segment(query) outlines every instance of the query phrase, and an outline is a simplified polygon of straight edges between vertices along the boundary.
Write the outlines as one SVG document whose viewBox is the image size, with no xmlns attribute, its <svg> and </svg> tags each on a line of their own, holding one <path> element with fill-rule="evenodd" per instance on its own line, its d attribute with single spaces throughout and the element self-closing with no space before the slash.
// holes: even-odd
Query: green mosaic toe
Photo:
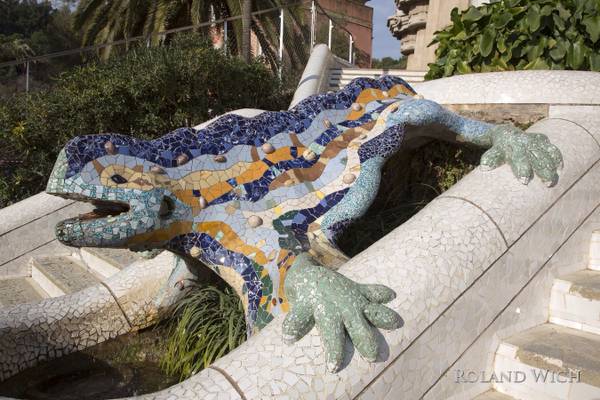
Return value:
<svg viewBox="0 0 600 400">
<path fill-rule="evenodd" d="M 492 147 L 483 154 L 480 161 L 480 165 L 483 169 L 488 170 L 494 169 L 500 166 L 505 163 L 505 153 L 503 149 L 499 147 Z"/>
<path fill-rule="evenodd" d="M 287 344 L 291 344 L 302 338 L 305 335 L 312 329 L 315 323 L 312 310 L 308 307 L 299 306 L 293 308 L 287 315 L 283 323 L 284 341 Z"/>
<path fill-rule="evenodd" d="M 306 253 L 302 253 L 296 259 L 289 271 L 286 281 L 286 294 L 292 307 L 285 319 L 283 325 L 284 340 L 289 343 L 302 338 L 315 324 L 321 336 L 328 370 L 334 372 L 340 369 L 344 358 L 343 349 L 347 333 L 359 353 L 368 361 L 374 361 L 378 353 L 378 345 L 373 327 L 385 329 L 398 329 L 402 324 L 402 320 L 396 312 L 381 304 L 390 301 L 396 296 L 392 289 L 382 285 L 359 284 L 336 272 L 319 265 Z"/>
<path fill-rule="evenodd" d="M 489 132 L 492 142 L 492 147 L 484 153 L 481 159 L 481 165 L 484 170 L 494 169 L 505 162 L 509 164 L 515 176 L 524 184 L 528 184 L 535 174 L 549 186 L 554 186 L 558 180 L 557 170 L 563 167 L 563 158 L 559 149 L 549 141 L 546 135 L 535 133 L 526 133 L 511 125 L 494 126 Z"/>
</svg>

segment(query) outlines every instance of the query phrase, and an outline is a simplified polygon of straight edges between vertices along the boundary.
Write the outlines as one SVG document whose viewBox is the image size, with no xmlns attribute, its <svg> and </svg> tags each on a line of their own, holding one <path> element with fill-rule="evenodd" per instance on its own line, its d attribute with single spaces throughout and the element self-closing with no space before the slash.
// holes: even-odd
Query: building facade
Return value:
<svg viewBox="0 0 600 400">
<path fill-rule="evenodd" d="M 341 21 L 341 23 L 352 35 L 354 39 L 354 49 L 356 56 L 354 59 L 357 65 L 364 67 L 370 67 L 372 51 L 373 13 L 373 8 L 364 4 L 369 0 L 320 0 L 318 1 L 325 11 L 337 21 Z"/>
<path fill-rule="evenodd" d="M 427 64 L 435 61 L 435 46 L 428 46 L 433 39 L 434 33 L 450 24 L 450 15 L 453 8 L 457 7 L 462 10 L 467 8 L 471 5 L 477 6 L 490 2 L 486 0 L 395 0 L 396 6 L 396 14 L 388 18 L 388 26 L 393 35 L 400 40 L 401 53 L 408 58 L 407 65 L 407 70 L 428 70 Z"/>
</svg>

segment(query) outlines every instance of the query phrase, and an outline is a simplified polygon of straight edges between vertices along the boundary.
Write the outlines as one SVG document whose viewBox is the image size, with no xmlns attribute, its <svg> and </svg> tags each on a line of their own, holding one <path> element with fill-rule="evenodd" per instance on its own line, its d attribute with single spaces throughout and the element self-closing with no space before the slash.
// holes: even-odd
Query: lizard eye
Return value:
<svg viewBox="0 0 600 400">
<path fill-rule="evenodd" d="M 159 211 L 159 216 L 162 218 L 167 218 L 171 216 L 175 208 L 175 205 L 172 199 L 168 197 L 164 197 L 161 203 Z"/>
<path fill-rule="evenodd" d="M 118 174 L 115 174 L 111 176 L 111 180 L 117 184 L 122 184 L 127 183 L 127 180 L 125 178 Z"/>
</svg>

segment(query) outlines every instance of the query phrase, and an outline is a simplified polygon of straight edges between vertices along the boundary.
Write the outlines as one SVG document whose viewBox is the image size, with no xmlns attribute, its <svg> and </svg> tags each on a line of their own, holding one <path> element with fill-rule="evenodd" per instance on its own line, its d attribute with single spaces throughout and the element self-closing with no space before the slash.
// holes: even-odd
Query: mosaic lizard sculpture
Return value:
<svg viewBox="0 0 600 400">
<path fill-rule="evenodd" d="M 47 193 L 93 203 L 96 211 L 57 224 L 56 237 L 66 245 L 123 248 L 135 250 L 167 249 L 185 258 L 197 258 L 216 272 L 235 289 L 243 301 L 249 334 L 261 329 L 279 313 L 287 313 L 283 326 L 284 340 L 291 343 L 303 337 L 315 324 L 322 338 L 328 369 L 334 372 L 341 367 L 346 331 L 360 354 L 368 360 L 375 360 L 378 350 L 372 326 L 391 330 L 400 327 L 401 317 L 383 304 L 393 299 L 396 294 L 386 286 L 357 284 L 334 270 L 347 259 L 335 246 L 337 234 L 366 211 L 377 193 L 381 169 L 388 158 L 398 151 L 406 135 L 423 133 L 423 127 L 443 127 L 457 139 L 490 148 L 481 158 L 481 167 L 491 169 L 507 162 L 520 182 L 527 184 L 535 173 L 550 186 L 558 181 L 557 168 L 563 163 L 560 151 L 542 134 L 526 134 L 510 125 L 498 126 L 463 118 L 428 100 L 420 99 L 408 84 L 395 76 L 374 80 L 360 77 L 339 92 L 310 96 L 289 111 L 264 112 L 252 118 L 226 114 L 202 129 L 181 128 L 151 142 L 113 133 L 75 137 L 61 151 L 47 187 Z"/>
</svg>

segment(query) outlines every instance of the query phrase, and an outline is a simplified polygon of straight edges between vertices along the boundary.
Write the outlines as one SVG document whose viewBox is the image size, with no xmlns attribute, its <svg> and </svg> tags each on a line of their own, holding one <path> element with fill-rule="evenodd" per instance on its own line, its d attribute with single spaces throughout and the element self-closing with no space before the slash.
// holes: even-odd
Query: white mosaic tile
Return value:
<svg viewBox="0 0 600 400">
<path fill-rule="evenodd" d="M 18 305 L 0 310 L 0 379 L 4 379 L 43 360 L 55 358 L 82 349 L 128 332 L 129 326 L 115 301 L 107 289 L 101 286 L 94 286 L 68 296 L 46 299 L 38 303 Z"/>
<path fill-rule="evenodd" d="M 564 159 L 564 169 L 560 171 L 558 184 L 554 187 L 548 188 L 536 177 L 527 185 L 519 184 L 515 179 L 510 167 L 505 165 L 491 171 L 482 171 L 480 167 L 464 178 L 441 196 L 462 198 L 472 202 L 486 212 L 500 228 L 509 244 L 514 243 L 523 233 L 547 208 L 551 207 L 554 200 L 581 177 L 582 173 L 592 166 L 600 157 L 600 148 L 590 135 L 580 127 L 570 122 L 562 120 L 551 119 L 537 122 L 527 132 L 545 133 L 561 151 Z"/>
<path fill-rule="evenodd" d="M 223 374 L 211 368 L 207 368 L 187 380 L 185 385 L 176 385 L 170 388 L 157 392 L 135 397 L 136 399 L 145 400 L 168 400 L 191 399 L 214 400 L 243 400 L 238 392 L 226 378 Z"/>
<path fill-rule="evenodd" d="M 448 78 L 413 84 L 414 89 L 426 98 L 442 104 L 484 104 L 505 103 L 528 104 L 600 104 L 600 74 L 594 72 L 576 71 L 543 71 L 511 71 L 496 73 L 484 73 L 459 75 Z"/>
</svg>

